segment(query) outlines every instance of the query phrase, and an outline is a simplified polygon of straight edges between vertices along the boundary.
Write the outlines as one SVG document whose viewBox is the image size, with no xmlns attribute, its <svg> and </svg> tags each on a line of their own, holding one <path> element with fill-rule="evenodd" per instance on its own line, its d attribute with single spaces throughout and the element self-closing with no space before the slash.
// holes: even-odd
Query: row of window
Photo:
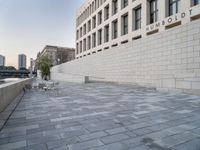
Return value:
<svg viewBox="0 0 200 150">
<path fill-rule="evenodd" d="M 78 26 L 83 22 L 91 15 L 105 2 L 107 1 L 105 0 L 96 0 L 92 2 L 87 8 L 77 19 L 77 26 Z M 117 13 L 118 11 L 118 0 L 112 0 L 113 10 L 112 8 L 112 13 L 113 15 Z M 124 7 L 128 6 L 128 0 L 121 0 L 121 9 L 126 8 Z M 106 17 L 109 17 L 109 5 L 105 7 L 105 11 L 108 11 L 106 12 L 104 13 L 108 16 Z"/>
<path fill-rule="evenodd" d="M 96 35 L 96 32 L 94 32 L 94 33 L 78 43 L 77 44 L 77 54 L 95 47 L 101 45 L 103 42 L 103 37 L 102 32 L 103 34 L 103 29 L 99 29 Z M 134 8 L 133 11 L 133 16 L 132 14 L 135 23 L 133 27 L 135 27 L 132 29 L 136 30 L 141 28 L 141 6 Z M 128 12 L 121 17 L 121 35 L 125 35 L 128 34 Z M 152 0 L 150 4 L 150 16 L 154 16 L 149 18 L 153 20 L 151 21 L 156 21 L 156 15 L 158 11 L 157 6 L 157 0 Z M 112 39 L 116 39 L 118 36 L 118 19 L 112 21 Z M 109 32 L 110 27 L 109 24 L 105 26 L 104 27 L 104 43 L 108 42 L 110 37 Z M 176 9 L 177 9 L 180 2 L 179 2 L 180 0 L 175 1 L 175 0 L 172 1 L 174 2 L 170 3 L 169 4 L 169 8 L 174 11 L 170 11 L 176 13 L 177 13 Z M 196 0 L 194 2 L 195 5 L 200 4 L 200 0 L 196 1 Z M 174 8 L 174 10 L 170 8 L 173 6 Z M 97 41 L 96 43 L 96 39 L 97 37 Z M 173 14 L 172 12 L 171 14 Z"/>
<path fill-rule="evenodd" d="M 102 24 L 103 20 L 102 16 L 102 10 L 97 13 L 97 17 L 96 19 L 96 15 L 91 18 L 93 19 L 90 20 L 81 27 L 79 28 L 81 29 L 77 30 L 77 36 L 76 34 L 77 40 L 93 29 L 95 29 L 97 26 L 98 25 Z M 151 24 L 157 21 L 158 21 L 158 11 L 159 13 L 158 4 L 158 0 L 148 0 L 149 14 L 148 18 L 149 18 L 148 24 Z M 169 9 L 168 10 L 168 16 L 174 15 L 180 11 L 181 0 L 168 0 Z M 136 30 L 141 28 L 141 5 L 140 5 L 135 8 L 134 9 L 133 13 L 134 19 L 133 30 Z M 127 33 L 128 33 L 128 16 L 126 15 L 122 17 L 123 21 L 122 22 L 122 26 L 124 26 L 124 28 L 122 28 L 123 35 Z M 112 2 L 112 6 L 113 14 L 117 13 L 118 9 L 118 0 L 113 0 Z M 109 18 L 109 3 L 104 9 L 104 20 L 110 19 Z M 128 0 L 123 0 L 122 7 L 123 8 L 125 8 L 128 4 Z M 196 5 L 200 3 L 200 0 L 194 0 L 192 5 Z"/>
<path fill-rule="evenodd" d="M 85 20 L 93 13 L 105 2 L 107 1 L 105 0 L 95 0 L 86 8 L 88 9 L 84 9 L 86 10 L 82 13 L 81 14 L 77 19 L 77 27 L 79 25 Z"/>
<path fill-rule="evenodd" d="M 112 28 L 109 24 L 105 26 L 104 25 L 104 29 L 99 29 L 97 32 L 97 36 L 95 31 L 92 35 L 91 35 L 84 39 L 83 42 L 81 40 L 78 44 L 77 42 L 77 51 L 81 50 L 80 51 L 80 54 L 83 51 L 85 51 L 100 45 L 103 44 L 103 30 L 104 32 L 104 43 L 108 42 L 110 37 L 109 30 L 110 32 L 110 27 L 112 30 L 112 39 L 116 39 L 118 36 L 118 19 L 112 21 Z M 128 34 L 128 12 L 121 17 L 121 35 L 125 35 Z M 135 30 L 141 28 L 141 7 L 137 7 L 139 8 L 133 10 L 133 13 L 137 14 L 135 16 L 134 14 L 135 24 Z M 96 43 L 96 39 L 97 37 L 97 41 Z M 91 42 L 92 39 L 92 44 Z M 87 40 L 87 44 L 86 42 Z"/>
</svg>

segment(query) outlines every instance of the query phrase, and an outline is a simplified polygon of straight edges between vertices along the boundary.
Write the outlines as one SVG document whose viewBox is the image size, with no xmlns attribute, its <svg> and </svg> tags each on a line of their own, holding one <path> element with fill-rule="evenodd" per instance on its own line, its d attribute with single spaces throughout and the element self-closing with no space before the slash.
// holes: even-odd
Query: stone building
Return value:
<svg viewBox="0 0 200 150">
<path fill-rule="evenodd" d="M 81 58 L 85 56 L 89 55 L 114 47 L 149 36 L 153 34 L 165 31 L 176 26 L 182 25 L 187 23 L 200 17 L 199 14 L 199 6 L 197 6 L 200 2 L 200 0 L 86 0 L 85 2 L 77 12 L 76 21 L 76 58 Z"/>
<path fill-rule="evenodd" d="M 75 59 L 75 49 L 73 48 L 62 47 L 54 46 L 46 45 L 48 46 L 45 46 L 41 53 L 39 55 L 37 59 L 37 60 L 41 57 L 45 55 L 48 56 L 52 63 L 52 66 L 59 65 L 59 64 L 67 62 Z"/>
<path fill-rule="evenodd" d="M 91 79 L 124 83 L 134 83 L 144 86 L 153 87 L 159 90 L 167 91 L 171 91 L 200 94 L 200 0 L 86 0 L 85 2 L 77 12 L 77 21 L 76 31 L 77 35 L 76 44 L 76 58 L 74 61 L 61 65 L 52 68 L 52 79 L 58 80 L 75 81 L 82 81 L 83 77 L 87 76 Z"/>
</svg>

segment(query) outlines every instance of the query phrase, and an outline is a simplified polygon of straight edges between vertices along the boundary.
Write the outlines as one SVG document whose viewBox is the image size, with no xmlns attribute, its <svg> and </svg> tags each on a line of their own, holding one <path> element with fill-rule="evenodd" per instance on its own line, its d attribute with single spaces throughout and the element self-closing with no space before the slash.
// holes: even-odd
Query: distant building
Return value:
<svg viewBox="0 0 200 150">
<path fill-rule="evenodd" d="M 26 55 L 22 54 L 21 54 L 19 55 L 18 56 L 18 69 L 22 68 L 26 68 Z"/>
<path fill-rule="evenodd" d="M 76 49 L 72 48 L 63 47 L 53 46 L 48 45 L 46 46 L 45 47 L 41 53 L 39 53 L 37 57 L 38 57 L 36 61 L 38 61 L 40 57 L 45 56 L 45 55 L 48 56 L 48 57 L 51 61 L 52 62 L 52 66 L 59 65 L 59 64 L 67 62 L 75 59 L 75 50 Z"/>
<path fill-rule="evenodd" d="M 5 66 L 5 56 L 0 55 L 0 66 Z"/>
</svg>

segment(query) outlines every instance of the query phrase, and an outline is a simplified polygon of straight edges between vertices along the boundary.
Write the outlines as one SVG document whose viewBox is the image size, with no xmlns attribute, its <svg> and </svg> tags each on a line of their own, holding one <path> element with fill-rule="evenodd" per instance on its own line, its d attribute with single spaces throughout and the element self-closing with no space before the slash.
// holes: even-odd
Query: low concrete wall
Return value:
<svg viewBox="0 0 200 150">
<path fill-rule="evenodd" d="M 86 77 L 84 76 L 78 75 L 66 74 L 62 73 L 52 72 L 51 75 L 51 79 L 57 81 L 64 81 L 68 82 L 81 83 L 85 83 L 86 81 Z"/>
<path fill-rule="evenodd" d="M 25 86 L 26 84 L 30 84 L 32 80 L 33 79 L 21 79 L 23 80 L 15 81 L 16 82 L 7 83 L 0 85 L 0 112 L 2 112 L 14 99 L 18 96 Z"/>
</svg>

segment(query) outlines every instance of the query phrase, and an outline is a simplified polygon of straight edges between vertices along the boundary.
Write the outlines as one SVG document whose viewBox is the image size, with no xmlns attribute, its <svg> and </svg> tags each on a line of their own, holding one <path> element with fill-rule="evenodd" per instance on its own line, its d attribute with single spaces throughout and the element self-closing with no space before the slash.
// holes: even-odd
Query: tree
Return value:
<svg viewBox="0 0 200 150">
<path fill-rule="evenodd" d="M 42 79 L 47 80 L 49 78 L 50 80 L 50 74 L 51 60 L 47 57 L 49 56 L 43 56 L 39 58 L 38 65 L 39 69 L 41 72 Z"/>
</svg>

